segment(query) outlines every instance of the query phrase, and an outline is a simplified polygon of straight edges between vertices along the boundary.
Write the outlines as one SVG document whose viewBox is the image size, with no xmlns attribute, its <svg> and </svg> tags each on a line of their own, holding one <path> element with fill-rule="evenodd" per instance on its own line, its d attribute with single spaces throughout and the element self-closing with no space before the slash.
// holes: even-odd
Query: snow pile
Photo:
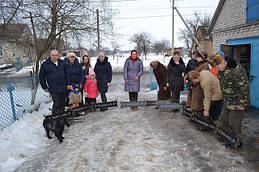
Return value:
<svg viewBox="0 0 259 172">
<path fill-rule="evenodd" d="M 49 104 L 42 104 L 39 111 L 34 113 L 28 114 L 23 118 L 4 130 L 4 131 L 0 132 L 0 153 L 1 151 L 0 158 L 0 171 L 13 171 L 18 168 L 21 164 L 33 156 L 39 154 L 44 151 L 44 148 L 46 144 L 46 140 L 44 128 L 42 126 L 43 114 L 48 113 L 51 106 L 50 102 Z"/>
<path fill-rule="evenodd" d="M 0 64 L 0 70 L 13 66 L 13 64 Z"/>
<path fill-rule="evenodd" d="M 11 76 L 19 77 L 17 76 L 20 76 L 29 75 L 32 71 L 33 73 L 34 67 L 35 66 L 28 66 L 24 67 L 20 70 Z"/>
</svg>

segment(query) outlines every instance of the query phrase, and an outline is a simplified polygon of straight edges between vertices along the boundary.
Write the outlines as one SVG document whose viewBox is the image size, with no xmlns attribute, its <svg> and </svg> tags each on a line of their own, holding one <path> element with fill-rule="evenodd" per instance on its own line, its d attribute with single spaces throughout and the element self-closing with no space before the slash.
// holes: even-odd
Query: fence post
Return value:
<svg viewBox="0 0 259 172">
<path fill-rule="evenodd" d="M 22 67 L 22 62 L 19 57 L 16 59 L 16 70 L 17 72 L 21 70 L 23 66 Z"/>
<path fill-rule="evenodd" d="M 10 94 L 10 98 L 12 111 L 14 121 L 16 121 L 16 114 L 14 102 L 13 94 L 12 90 L 13 92 L 14 88 L 11 83 L 10 79 L 8 79 L 8 86 L 7 90 Z"/>
</svg>

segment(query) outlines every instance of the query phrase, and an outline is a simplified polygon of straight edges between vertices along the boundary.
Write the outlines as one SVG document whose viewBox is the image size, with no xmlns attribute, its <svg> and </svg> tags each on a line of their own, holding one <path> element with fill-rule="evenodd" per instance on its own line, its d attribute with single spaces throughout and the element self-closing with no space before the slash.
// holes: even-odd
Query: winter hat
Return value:
<svg viewBox="0 0 259 172">
<path fill-rule="evenodd" d="M 72 52 L 71 52 L 67 54 L 67 58 L 74 57 L 76 57 L 76 54 Z"/>
<path fill-rule="evenodd" d="M 76 88 L 80 89 L 80 85 L 78 84 L 72 84 L 73 88 L 76 89 Z"/>
<path fill-rule="evenodd" d="M 225 54 L 222 52 L 217 52 L 216 55 L 216 59 L 215 57 L 214 61 L 216 64 L 217 65 L 218 65 L 224 61 L 225 59 Z"/>
<path fill-rule="evenodd" d="M 150 66 L 154 69 L 152 70 L 156 70 L 158 67 L 159 61 L 152 61 L 150 64 Z"/>
<path fill-rule="evenodd" d="M 92 68 L 89 68 L 89 73 L 90 77 L 91 75 L 95 75 L 95 73 Z"/>
<path fill-rule="evenodd" d="M 97 55 L 100 57 L 101 56 L 105 57 L 105 54 L 102 52 L 101 52 Z"/>
</svg>

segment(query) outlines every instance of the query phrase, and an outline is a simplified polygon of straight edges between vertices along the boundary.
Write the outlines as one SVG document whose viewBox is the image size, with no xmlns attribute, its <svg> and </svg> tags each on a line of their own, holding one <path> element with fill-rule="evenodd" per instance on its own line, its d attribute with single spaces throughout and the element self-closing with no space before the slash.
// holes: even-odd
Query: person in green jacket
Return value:
<svg viewBox="0 0 259 172">
<path fill-rule="evenodd" d="M 249 104 L 249 84 L 247 75 L 244 69 L 241 65 L 236 63 L 236 61 L 232 59 L 225 61 L 224 56 L 219 56 L 215 58 L 215 62 L 219 71 L 219 75 L 220 85 L 222 90 L 223 102 L 223 106 L 221 114 L 220 119 L 221 124 L 224 129 L 227 130 L 231 129 L 237 137 L 241 140 L 241 127 L 245 112 Z"/>
</svg>

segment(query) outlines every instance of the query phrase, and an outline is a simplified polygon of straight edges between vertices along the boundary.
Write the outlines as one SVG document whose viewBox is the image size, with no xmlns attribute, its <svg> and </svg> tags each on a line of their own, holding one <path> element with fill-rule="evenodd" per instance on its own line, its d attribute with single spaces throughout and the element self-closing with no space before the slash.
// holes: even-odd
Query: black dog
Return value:
<svg viewBox="0 0 259 172">
<path fill-rule="evenodd" d="M 65 124 L 68 127 L 70 127 L 70 125 L 67 119 L 63 117 L 54 117 L 50 116 L 49 118 L 47 115 L 43 121 L 43 127 L 45 128 L 47 135 L 48 138 L 51 139 L 53 138 L 49 135 L 49 131 L 53 131 L 54 132 L 56 137 L 58 138 L 59 142 L 63 142 L 64 137 L 62 135 L 64 130 Z"/>
</svg>

